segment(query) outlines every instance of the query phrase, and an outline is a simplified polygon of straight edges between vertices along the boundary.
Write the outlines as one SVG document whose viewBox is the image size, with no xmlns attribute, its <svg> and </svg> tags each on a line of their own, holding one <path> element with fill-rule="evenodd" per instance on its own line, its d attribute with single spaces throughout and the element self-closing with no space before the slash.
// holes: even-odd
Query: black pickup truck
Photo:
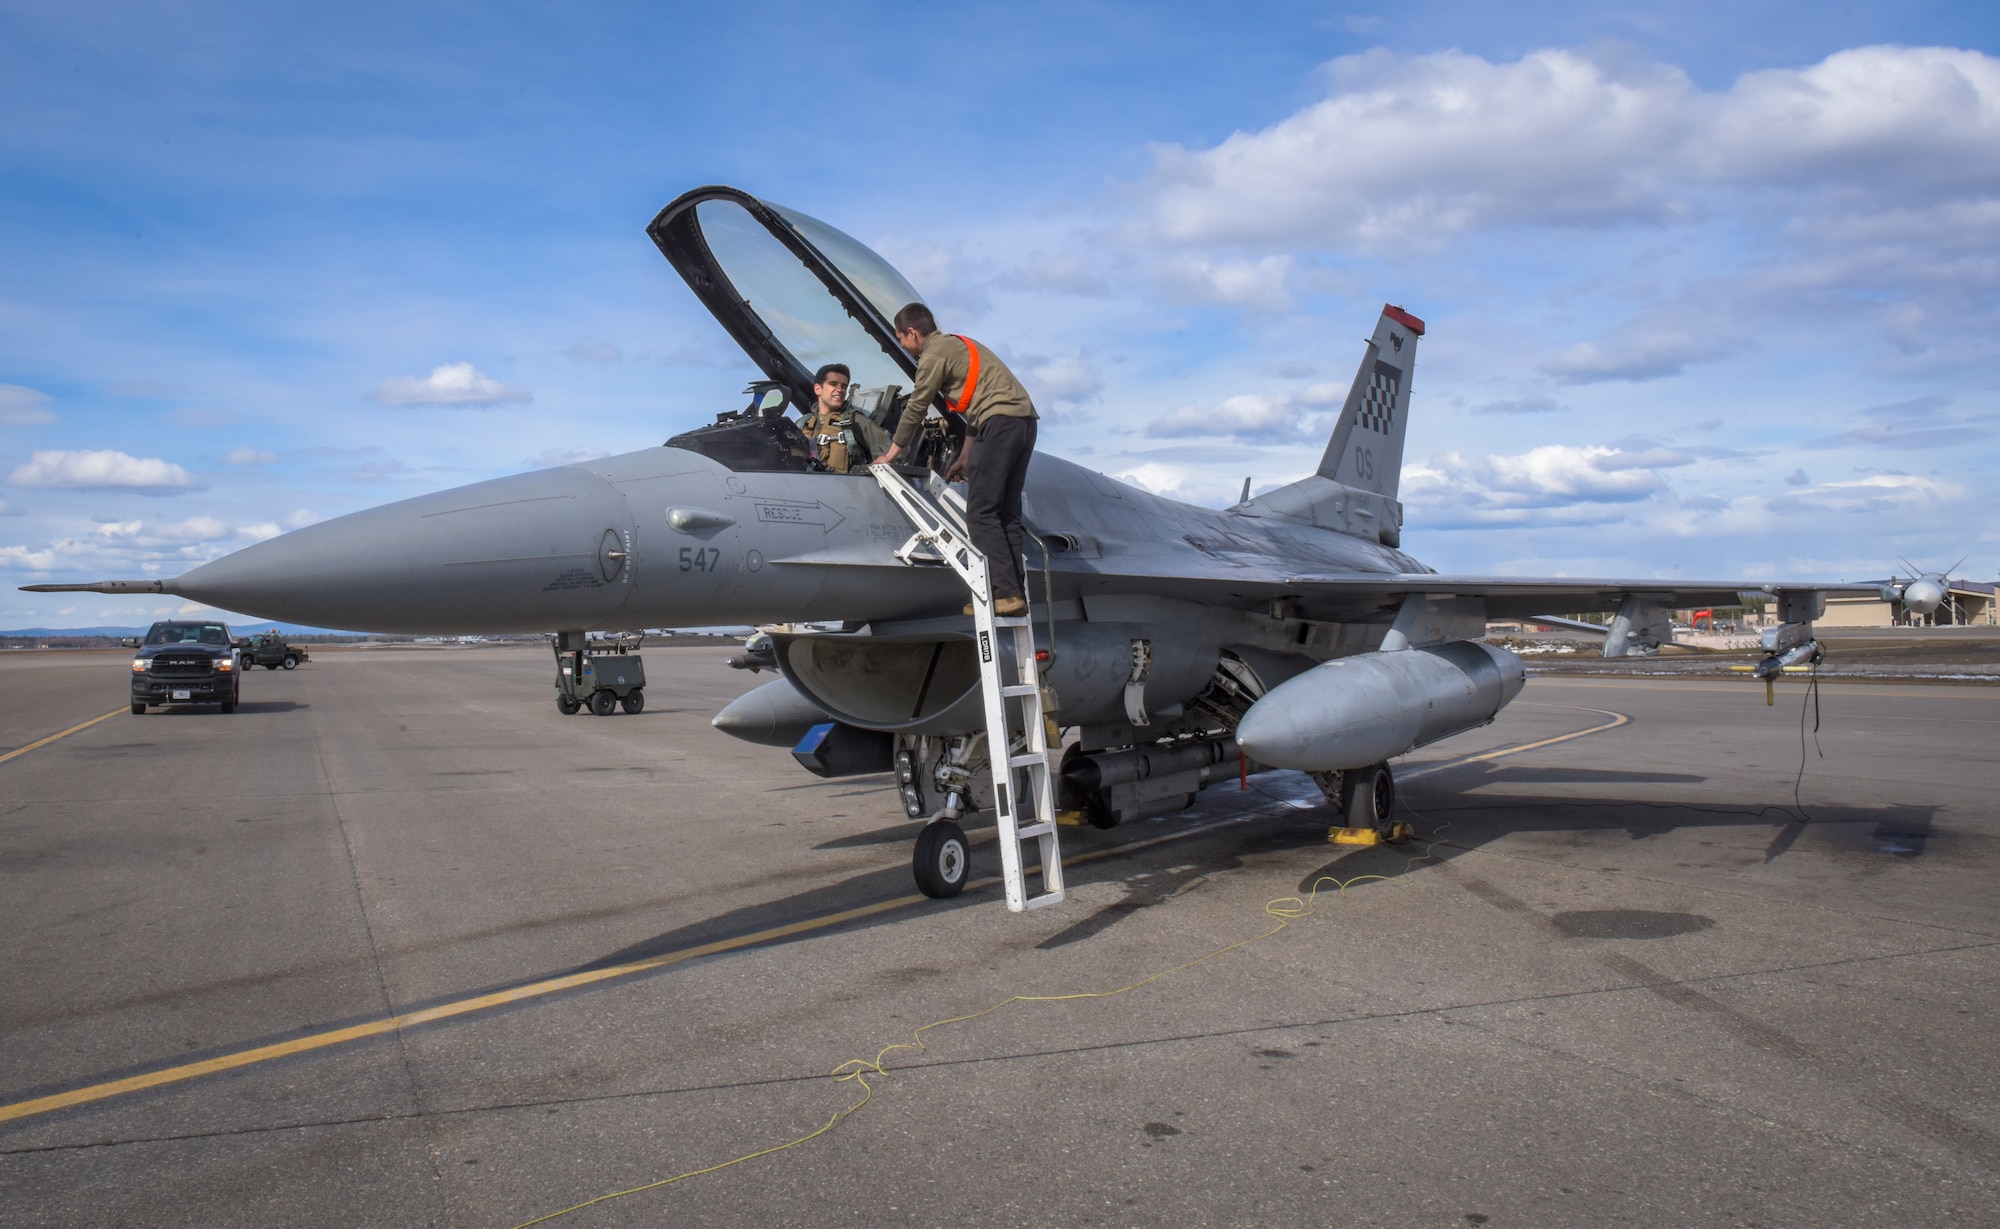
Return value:
<svg viewBox="0 0 2000 1229">
<path fill-rule="evenodd" d="M 223 623 L 202 621 L 163 621 L 154 624 L 143 639 L 125 642 L 139 650 L 132 662 L 131 712 L 136 715 L 144 714 L 148 707 L 196 703 L 219 703 L 222 713 L 233 713 L 240 695 L 240 665 L 229 627 Z"/>
</svg>

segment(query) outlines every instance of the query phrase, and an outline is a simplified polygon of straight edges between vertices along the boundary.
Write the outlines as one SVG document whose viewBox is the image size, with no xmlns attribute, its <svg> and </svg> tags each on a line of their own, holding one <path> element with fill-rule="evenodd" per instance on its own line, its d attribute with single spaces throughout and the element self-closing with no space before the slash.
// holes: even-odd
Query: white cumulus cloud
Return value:
<svg viewBox="0 0 2000 1229">
<path fill-rule="evenodd" d="M 1710 187 L 1788 187 L 1840 193 L 1879 206 L 1990 193 L 2000 186 L 2000 61 L 1978 51 L 1877 45 L 1839 52 L 1810 67 L 1748 73 L 1724 91 L 1702 91 L 1680 69 L 1619 50 L 1543 49 L 1502 64 L 1453 50 L 1409 58 L 1381 50 L 1335 60 L 1327 67 L 1328 96 L 1260 132 L 1238 132 L 1211 149 L 1160 146 L 1150 182 L 1153 230 L 1167 239 L 1195 243 L 1370 246 L 1433 242 L 1458 232 L 1515 224 L 1586 225 L 1690 219 L 1700 215 L 1693 192 Z"/>
<path fill-rule="evenodd" d="M 1631 503 L 1665 493 L 1669 489 L 1658 471 L 1692 463 L 1687 454 L 1664 448 L 1633 450 L 1603 446 L 1544 445 L 1520 454 L 1443 453 L 1404 469 L 1401 497 L 1415 507 L 1477 522 L 1510 522 L 1523 519 L 1522 514 L 1578 505 Z"/>
<path fill-rule="evenodd" d="M 53 548 L 34 549 L 19 545 L 0 547 L 0 564 L 10 565 L 32 571 L 52 571 L 57 565 L 58 558 Z"/>
<path fill-rule="evenodd" d="M 384 380 L 369 394 L 370 398 L 384 405 L 397 406 L 433 405 L 450 406 L 487 406 L 530 402 L 534 399 L 527 388 L 502 383 L 480 372 L 469 362 L 442 364 L 425 377 L 398 376 Z"/>
<path fill-rule="evenodd" d="M 1148 426 L 1146 434 L 1161 438 L 1215 437 L 1228 436 L 1247 442 L 1290 443 L 1319 438 L 1331 430 L 1331 414 L 1343 406 L 1349 386 L 1333 382 L 1321 382 L 1281 394 L 1236 393 L 1213 406 L 1197 405 L 1178 407 Z"/>
<path fill-rule="evenodd" d="M 19 487 L 81 491 L 128 490 L 150 494 L 169 494 L 202 488 L 204 484 L 179 465 L 156 458 L 138 458 L 116 450 L 49 450 L 33 452 L 29 461 L 13 470 L 8 482 Z"/>
</svg>

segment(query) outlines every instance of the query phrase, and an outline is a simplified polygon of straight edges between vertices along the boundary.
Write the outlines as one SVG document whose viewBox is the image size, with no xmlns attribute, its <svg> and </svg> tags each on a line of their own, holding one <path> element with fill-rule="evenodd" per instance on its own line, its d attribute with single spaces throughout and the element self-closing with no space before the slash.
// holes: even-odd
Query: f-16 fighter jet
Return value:
<svg viewBox="0 0 2000 1229">
<path fill-rule="evenodd" d="M 1422 319 L 1384 306 L 1316 473 L 1221 511 L 1161 498 L 1043 452 L 1035 456 L 1024 495 L 1031 611 L 1025 623 L 960 613 L 984 572 L 951 530 L 953 493 L 941 480 L 963 433 L 945 404 L 908 405 L 915 364 L 896 342 L 890 320 L 922 295 L 876 252 L 821 221 L 726 187 L 704 187 L 672 201 L 648 227 L 657 247 L 764 374 L 746 406 L 652 448 L 442 491 L 317 524 L 241 550 L 172 579 L 28 587 L 173 594 L 265 620 L 412 634 L 550 632 L 579 649 L 589 629 L 768 624 L 764 655 L 782 674 L 719 712 L 714 726 L 739 738 L 787 747 L 823 776 L 894 770 L 906 814 L 921 822 L 916 878 L 931 895 L 955 895 L 971 875 L 960 818 L 991 809 L 1008 837 L 1040 838 L 1046 900 L 1061 897 L 1052 810 L 1104 827 L 1183 808 L 1213 775 L 1232 778 L 1244 761 L 1313 773 L 1350 828 L 1392 828 L 1396 756 L 1489 722 L 1524 687 L 1522 660 L 1482 641 L 1488 619 L 1580 612 L 1611 613 L 1605 655 L 1649 652 L 1670 638 L 1669 609 L 1738 603 L 1745 589 L 1769 594 L 1784 623 L 1767 638 L 1769 670 L 1817 653 L 1811 627 L 1827 592 L 1871 587 L 1743 580 L 1549 579 L 1435 574 L 1403 550 L 1398 486 Z M 827 472 L 786 410 L 814 407 L 813 372 L 837 361 L 853 371 L 845 429 L 853 472 Z M 865 466 L 911 414 L 927 418 L 909 467 Z M 1034 795 L 1035 823 L 1013 824 L 1013 804 Z M 993 715 L 1016 700 L 1036 707 L 1008 722 Z M 1003 847 L 1013 907 L 1018 864 Z"/>
</svg>

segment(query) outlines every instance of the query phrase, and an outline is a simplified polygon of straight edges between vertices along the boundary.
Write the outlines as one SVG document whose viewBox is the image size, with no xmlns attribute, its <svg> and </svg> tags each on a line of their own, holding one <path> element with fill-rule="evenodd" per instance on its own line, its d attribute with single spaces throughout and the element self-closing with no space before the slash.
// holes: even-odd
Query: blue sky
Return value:
<svg viewBox="0 0 2000 1229">
<path fill-rule="evenodd" d="M 1156 489 L 1214 505 L 1310 471 L 1380 303 L 1394 300 L 1427 319 L 1406 459 L 1407 548 L 1443 571 L 1847 577 L 1885 575 L 1900 555 L 1988 580 L 1999 570 L 2000 65 L 1990 4 L 1790 4 L 1330 6 L 1279 2 L 1250 6 L 1127 4 L 588 6 L 0 6 L 0 627 L 138 622 L 174 609 L 154 599 L 16 594 L 21 582 L 174 574 L 261 537 L 390 500 L 563 460 L 648 446 L 736 404 L 750 369 L 642 234 L 653 212 L 688 186 L 723 181 L 816 215 L 878 247 L 934 302 L 948 328 L 975 333 L 1026 375 L 1049 419 L 1043 447 Z"/>
</svg>

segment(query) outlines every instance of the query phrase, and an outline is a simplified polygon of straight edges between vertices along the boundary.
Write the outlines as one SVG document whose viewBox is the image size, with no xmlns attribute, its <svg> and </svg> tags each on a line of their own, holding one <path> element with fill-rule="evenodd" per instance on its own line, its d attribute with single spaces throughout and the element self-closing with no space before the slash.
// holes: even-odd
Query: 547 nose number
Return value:
<svg viewBox="0 0 2000 1229">
<path fill-rule="evenodd" d="M 719 548 L 696 548 L 682 547 L 679 551 L 679 570 L 683 572 L 696 571 L 710 572 L 719 568 L 722 554 Z"/>
</svg>

